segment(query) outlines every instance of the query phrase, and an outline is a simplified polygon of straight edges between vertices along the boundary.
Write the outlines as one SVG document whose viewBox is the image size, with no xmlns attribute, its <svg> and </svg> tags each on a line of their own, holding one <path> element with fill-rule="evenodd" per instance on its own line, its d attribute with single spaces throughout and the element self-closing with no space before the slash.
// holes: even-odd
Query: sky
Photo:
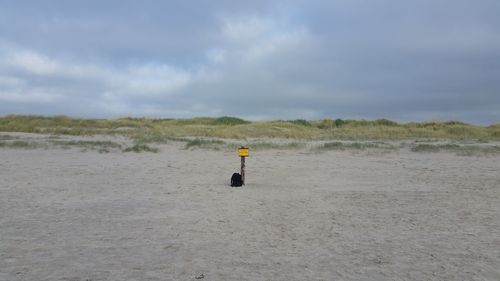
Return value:
<svg viewBox="0 0 500 281">
<path fill-rule="evenodd" d="M 270 1 L 204 0 L 178 1 L 122 0 L 50 1 L 0 0 L 0 115 L 16 114 L 63 115 L 89 118 L 142 117 L 165 118 L 188 118 L 198 116 L 235 116 L 251 120 L 340 118 L 345 119 L 372 119 L 385 118 L 401 122 L 432 120 L 459 120 L 473 124 L 486 125 L 500 122 L 500 0 L 426 0 L 412 1 L 390 0 L 308 0 Z"/>
</svg>

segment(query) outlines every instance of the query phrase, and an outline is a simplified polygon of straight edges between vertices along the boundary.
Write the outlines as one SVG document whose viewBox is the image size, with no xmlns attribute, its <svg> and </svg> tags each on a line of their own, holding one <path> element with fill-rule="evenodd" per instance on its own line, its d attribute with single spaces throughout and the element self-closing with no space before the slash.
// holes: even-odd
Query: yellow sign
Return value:
<svg viewBox="0 0 500 281">
<path fill-rule="evenodd" d="M 249 149 L 245 147 L 241 147 L 240 149 L 239 147 L 238 153 L 239 151 L 239 156 L 241 157 L 245 157 L 249 156 Z"/>
</svg>

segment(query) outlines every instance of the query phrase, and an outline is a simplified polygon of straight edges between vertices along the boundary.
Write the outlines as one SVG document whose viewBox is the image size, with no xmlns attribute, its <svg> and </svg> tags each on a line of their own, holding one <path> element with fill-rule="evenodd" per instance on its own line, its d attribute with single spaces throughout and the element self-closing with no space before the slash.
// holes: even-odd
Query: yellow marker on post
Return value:
<svg viewBox="0 0 500 281">
<path fill-rule="evenodd" d="M 238 154 L 241 158 L 241 169 L 242 185 L 245 185 L 245 157 L 248 157 L 249 155 L 249 148 L 241 146 L 238 150 Z"/>
<path fill-rule="evenodd" d="M 241 157 L 245 157 L 249 156 L 249 149 L 245 147 L 240 147 L 238 151 L 239 152 L 239 156 Z"/>
</svg>

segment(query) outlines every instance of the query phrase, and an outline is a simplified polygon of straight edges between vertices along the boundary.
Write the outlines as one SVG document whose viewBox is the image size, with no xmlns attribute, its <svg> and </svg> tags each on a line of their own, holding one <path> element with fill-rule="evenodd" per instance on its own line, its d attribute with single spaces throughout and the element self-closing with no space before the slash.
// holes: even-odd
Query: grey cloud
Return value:
<svg viewBox="0 0 500 281">
<path fill-rule="evenodd" d="M 487 0 L 475 1 L 422 1 L 408 2 L 381 0 L 363 2 L 342 0 L 338 1 L 234 1 L 197 1 L 195 5 L 187 2 L 141 1 L 86 1 L 82 2 L 50 1 L 36 2 L 0 1 L 0 114 L 17 113 L 62 114 L 103 117 L 130 115 L 137 116 L 184 117 L 205 115 L 235 115 L 248 118 L 388 118 L 405 121 L 439 118 L 452 118 L 480 124 L 498 122 L 500 101 L 500 18 L 500 2 Z"/>
</svg>

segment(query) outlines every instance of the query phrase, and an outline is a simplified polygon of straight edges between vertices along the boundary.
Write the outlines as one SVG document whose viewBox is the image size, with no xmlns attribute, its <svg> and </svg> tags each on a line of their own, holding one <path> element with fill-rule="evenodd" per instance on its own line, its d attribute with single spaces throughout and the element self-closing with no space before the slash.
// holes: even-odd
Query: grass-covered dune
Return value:
<svg viewBox="0 0 500 281">
<path fill-rule="evenodd" d="M 234 139 L 257 138 L 282 138 L 312 140 L 327 140 L 332 139 L 355 140 L 387 140 L 422 139 L 479 140 L 500 140 L 500 123 L 484 127 L 476 126 L 457 121 L 433 121 L 417 122 L 402 124 L 385 119 L 380 119 L 372 121 L 358 120 L 327 119 L 310 121 L 304 120 L 247 121 L 239 118 L 231 117 L 210 118 L 205 117 L 186 119 L 123 118 L 111 119 L 83 119 L 64 116 L 55 116 L 9 115 L 0 118 L 0 132 L 23 132 L 53 134 L 80 135 L 110 134 L 127 136 L 142 142 L 162 142 L 173 139 L 187 137 L 200 137 Z"/>
</svg>

